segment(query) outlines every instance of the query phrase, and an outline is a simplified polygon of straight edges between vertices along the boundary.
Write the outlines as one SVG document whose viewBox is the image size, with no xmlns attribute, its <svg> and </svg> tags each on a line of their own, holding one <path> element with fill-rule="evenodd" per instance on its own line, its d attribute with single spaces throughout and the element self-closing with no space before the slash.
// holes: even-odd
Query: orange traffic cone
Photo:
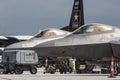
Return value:
<svg viewBox="0 0 120 80">
<path fill-rule="evenodd" d="M 111 69 L 109 78 L 115 78 L 114 71 L 114 57 L 112 55 L 111 62 Z"/>
<path fill-rule="evenodd" d="M 45 67 L 49 66 L 48 65 L 48 58 L 46 56 L 45 63 Z"/>
<path fill-rule="evenodd" d="M 46 56 L 45 61 L 45 71 L 43 73 L 45 74 L 47 72 L 48 64 L 48 58 Z"/>
</svg>

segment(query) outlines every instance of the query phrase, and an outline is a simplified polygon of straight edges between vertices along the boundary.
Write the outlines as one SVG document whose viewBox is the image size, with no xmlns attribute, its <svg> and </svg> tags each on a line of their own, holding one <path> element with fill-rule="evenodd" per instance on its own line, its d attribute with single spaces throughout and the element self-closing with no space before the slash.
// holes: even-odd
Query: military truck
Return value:
<svg viewBox="0 0 120 80">
<path fill-rule="evenodd" d="M 37 73 L 37 69 L 36 66 L 38 63 L 38 57 L 36 52 L 32 50 L 5 50 L 7 51 L 3 51 L 2 58 L 2 63 L 4 68 L 4 72 L 5 74 L 12 73 L 21 74 L 24 72 L 22 71 L 28 70 L 32 73 L 30 74 L 36 74 Z"/>
</svg>

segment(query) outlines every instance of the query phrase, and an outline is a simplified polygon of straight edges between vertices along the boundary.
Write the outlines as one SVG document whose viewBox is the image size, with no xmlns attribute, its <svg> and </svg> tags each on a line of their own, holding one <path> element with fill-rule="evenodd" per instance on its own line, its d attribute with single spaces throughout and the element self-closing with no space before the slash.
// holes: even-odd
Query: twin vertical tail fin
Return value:
<svg viewBox="0 0 120 80">
<path fill-rule="evenodd" d="M 75 0 L 74 3 L 73 7 L 70 21 L 69 26 L 69 31 L 73 31 L 82 25 L 84 25 L 84 17 L 83 13 L 84 15 L 83 10 L 83 0 Z"/>
<path fill-rule="evenodd" d="M 82 25 L 84 25 L 84 17 L 83 4 L 83 0 L 74 0 L 73 9 L 72 10 L 71 17 L 70 21 L 69 26 L 62 28 L 63 30 L 72 31 L 76 30 L 78 28 Z"/>
</svg>

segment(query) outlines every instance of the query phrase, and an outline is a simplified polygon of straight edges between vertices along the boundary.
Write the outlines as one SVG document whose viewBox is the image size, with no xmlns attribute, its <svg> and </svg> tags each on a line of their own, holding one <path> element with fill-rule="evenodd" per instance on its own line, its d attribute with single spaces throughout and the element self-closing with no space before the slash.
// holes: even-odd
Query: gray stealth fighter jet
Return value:
<svg viewBox="0 0 120 80">
<path fill-rule="evenodd" d="M 112 57 L 110 56 L 115 56 L 116 58 L 120 58 L 120 30 L 119 28 L 107 25 L 95 23 L 91 23 L 93 24 L 88 24 L 84 25 L 76 30 L 74 32 L 61 35 L 56 36 L 56 35 L 44 37 L 40 37 L 36 38 L 30 40 L 17 43 L 11 45 L 6 48 L 5 50 L 21 50 L 26 49 L 35 50 L 37 52 L 40 57 L 50 57 L 67 56 L 76 57 L 85 60 L 102 60 L 107 59 Z"/>
</svg>

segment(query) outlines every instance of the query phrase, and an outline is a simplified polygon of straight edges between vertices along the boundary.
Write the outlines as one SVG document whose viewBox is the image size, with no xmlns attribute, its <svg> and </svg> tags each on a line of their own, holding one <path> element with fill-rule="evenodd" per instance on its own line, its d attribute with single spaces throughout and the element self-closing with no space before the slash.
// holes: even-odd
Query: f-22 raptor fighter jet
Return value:
<svg viewBox="0 0 120 80">
<path fill-rule="evenodd" d="M 91 24 L 88 24 L 84 25 L 73 32 L 66 34 L 55 36 L 44 37 L 36 38 L 30 40 L 17 43 L 11 45 L 6 48 L 5 50 L 25 50 L 23 49 L 35 50 L 38 54 L 39 56 L 44 57 L 50 57 L 67 56 L 76 57 L 80 59 L 87 60 L 102 60 L 107 59 L 112 57 L 110 56 L 113 56 L 117 58 L 120 58 L 120 30 L 119 28 L 107 25 L 95 23 Z"/>
</svg>

